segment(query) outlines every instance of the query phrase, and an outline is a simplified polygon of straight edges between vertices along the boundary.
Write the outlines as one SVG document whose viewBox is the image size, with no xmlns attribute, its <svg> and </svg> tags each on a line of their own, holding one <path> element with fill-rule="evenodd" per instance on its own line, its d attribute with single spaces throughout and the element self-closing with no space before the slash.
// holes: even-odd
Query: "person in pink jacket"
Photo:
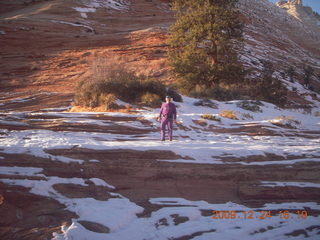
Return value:
<svg viewBox="0 0 320 240">
<path fill-rule="evenodd" d="M 168 130 L 168 136 L 170 141 L 172 141 L 172 135 L 173 121 L 176 121 L 176 108 L 175 104 L 171 102 L 171 98 L 170 96 L 166 96 L 166 102 L 162 104 L 159 115 L 159 119 L 161 123 L 160 125 L 161 127 L 161 141 L 165 141 L 165 136 L 166 126 Z"/>
</svg>

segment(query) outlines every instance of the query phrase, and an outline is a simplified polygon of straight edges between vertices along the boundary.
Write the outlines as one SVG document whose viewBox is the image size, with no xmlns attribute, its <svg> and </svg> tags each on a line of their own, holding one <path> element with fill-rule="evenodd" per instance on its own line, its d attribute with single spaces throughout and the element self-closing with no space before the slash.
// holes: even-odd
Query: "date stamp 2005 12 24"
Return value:
<svg viewBox="0 0 320 240">
<path fill-rule="evenodd" d="M 211 218 L 214 219 L 265 219 L 269 219 L 275 217 L 285 220 L 294 219 L 300 219 L 302 220 L 307 218 L 309 213 L 305 210 L 298 210 L 290 212 L 289 210 L 273 211 L 269 210 L 259 211 L 248 210 L 250 211 L 217 211 L 215 210 L 211 212 L 213 213 L 213 214 Z"/>
</svg>

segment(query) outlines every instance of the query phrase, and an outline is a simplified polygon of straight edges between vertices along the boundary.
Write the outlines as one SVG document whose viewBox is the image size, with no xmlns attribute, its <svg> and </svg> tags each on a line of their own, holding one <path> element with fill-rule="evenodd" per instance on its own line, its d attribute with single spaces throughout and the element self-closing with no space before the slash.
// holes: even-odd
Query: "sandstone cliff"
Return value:
<svg viewBox="0 0 320 240">
<path fill-rule="evenodd" d="M 40 0 L 35 1 L 18 0 L 8 2 L 4 1 L 0 2 L 0 77 L 1 91 L 52 91 L 73 93 L 75 85 L 80 79 L 90 75 L 90 67 L 95 59 L 100 57 L 123 63 L 137 72 L 169 82 L 175 81 L 169 77 L 166 61 L 167 46 L 166 41 L 169 27 L 174 20 L 167 1 L 153 0 L 138 0 L 134 1 L 114 0 L 110 1 L 92 0 L 76 0 L 72 1 L 52 0 L 48 1 Z M 314 70 L 310 83 L 312 89 L 319 92 L 320 88 L 319 78 L 320 72 L 320 41 L 319 18 L 308 8 L 301 5 L 302 1 L 282 1 L 276 5 L 271 3 L 267 0 L 240 0 L 239 8 L 246 23 L 245 36 L 245 47 L 241 58 L 247 68 L 253 69 L 250 77 L 258 79 L 263 61 L 268 60 L 272 62 L 276 68 L 275 74 L 290 90 L 299 88 L 296 84 L 304 82 L 304 67 L 309 66 Z M 305 103 L 300 95 L 310 95 L 314 100 L 318 99 L 318 95 L 306 88 L 304 92 L 293 92 L 298 103 Z M 291 66 L 296 70 L 295 83 L 290 83 L 286 70 Z"/>
</svg>

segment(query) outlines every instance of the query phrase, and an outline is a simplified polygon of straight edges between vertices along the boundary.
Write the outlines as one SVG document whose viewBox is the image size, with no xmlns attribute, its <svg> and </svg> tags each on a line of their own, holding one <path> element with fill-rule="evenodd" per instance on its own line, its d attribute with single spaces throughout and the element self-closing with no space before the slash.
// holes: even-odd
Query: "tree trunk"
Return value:
<svg viewBox="0 0 320 240">
<path fill-rule="evenodd" d="M 211 55 L 210 53 L 211 57 L 211 66 L 212 66 L 218 63 L 218 52 L 217 47 L 218 46 L 214 45 L 211 50 Z"/>
</svg>

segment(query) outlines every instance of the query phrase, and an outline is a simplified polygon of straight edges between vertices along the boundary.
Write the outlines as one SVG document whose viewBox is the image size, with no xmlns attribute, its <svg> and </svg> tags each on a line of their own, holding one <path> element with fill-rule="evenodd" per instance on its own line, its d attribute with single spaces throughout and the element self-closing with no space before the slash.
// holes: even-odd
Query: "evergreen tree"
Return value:
<svg viewBox="0 0 320 240">
<path fill-rule="evenodd" d="M 171 47 L 169 54 L 169 61 L 173 72 L 176 76 L 180 85 L 185 91 L 189 91 L 197 85 L 209 87 L 213 87 L 221 82 L 226 83 L 234 83 L 243 80 L 244 76 L 244 72 L 241 65 L 238 61 L 238 56 L 236 50 L 242 49 L 242 41 L 243 25 L 239 19 L 239 12 L 235 10 L 235 6 L 238 0 L 174 0 L 172 5 L 173 9 L 176 13 L 176 22 L 172 26 L 170 32 L 169 43 Z"/>
<path fill-rule="evenodd" d="M 311 78 L 314 73 L 314 69 L 311 66 L 307 65 L 309 66 L 305 66 L 303 67 L 305 76 L 304 77 L 304 85 L 307 87 L 309 87 L 310 81 Z"/>
<path fill-rule="evenodd" d="M 289 77 L 291 82 L 294 82 L 295 71 L 293 67 L 291 66 L 287 69 L 287 73 Z"/>
<path fill-rule="evenodd" d="M 255 98 L 276 104 L 277 105 L 282 106 L 286 104 L 287 100 L 287 89 L 281 82 L 281 81 L 273 77 L 274 69 L 273 64 L 269 61 L 263 61 L 263 68 L 261 76 L 261 79 L 256 83 L 254 91 L 252 91 L 252 96 Z"/>
</svg>

